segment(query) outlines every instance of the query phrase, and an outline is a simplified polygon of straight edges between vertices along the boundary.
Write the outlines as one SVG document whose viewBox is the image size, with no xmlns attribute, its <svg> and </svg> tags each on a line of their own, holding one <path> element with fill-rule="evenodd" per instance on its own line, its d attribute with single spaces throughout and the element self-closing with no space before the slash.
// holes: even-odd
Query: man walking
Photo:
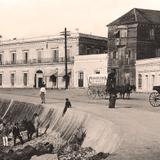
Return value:
<svg viewBox="0 0 160 160">
<path fill-rule="evenodd" d="M 41 102 L 42 104 L 46 102 L 46 90 L 45 86 L 46 86 L 44 82 L 43 81 L 42 87 L 41 85 L 40 92 Z"/>
<path fill-rule="evenodd" d="M 70 109 L 71 107 L 71 103 L 67 97 L 66 100 L 65 105 L 62 116 L 64 116 L 64 115 L 69 107 Z"/>
</svg>

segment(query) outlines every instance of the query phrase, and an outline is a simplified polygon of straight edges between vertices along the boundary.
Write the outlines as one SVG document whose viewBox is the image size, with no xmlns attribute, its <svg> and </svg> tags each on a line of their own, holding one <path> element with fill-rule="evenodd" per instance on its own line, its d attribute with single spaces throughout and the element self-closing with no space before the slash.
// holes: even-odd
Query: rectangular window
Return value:
<svg viewBox="0 0 160 160">
<path fill-rule="evenodd" d="M 79 79 L 83 79 L 84 75 L 84 73 L 83 72 L 79 72 L 78 80 Z"/>
<path fill-rule="evenodd" d="M 28 75 L 29 74 L 25 73 L 23 75 L 23 82 L 24 86 L 27 86 L 28 79 Z"/>
<path fill-rule="evenodd" d="M 149 32 L 150 40 L 154 40 L 155 38 L 155 33 L 153 28 L 149 30 Z"/>
<path fill-rule="evenodd" d="M 113 53 L 113 59 L 116 59 L 117 55 L 117 52 L 115 50 Z"/>
<path fill-rule="evenodd" d="M 16 62 L 16 53 L 12 53 L 12 64 L 15 64 Z"/>
<path fill-rule="evenodd" d="M 121 30 L 120 31 L 120 37 L 127 37 L 127 29 L 123 29 Z"/>
<path fill-rule="evenodd" d="M 53 50 L 53 62 L 58 62 L 59 60 L 59 50 Z"/>
<path fill-rule="evenodd" d="M 2 64 L 2 54 L 0 54 L 0 64 Z"/>
<path fill-rule="evenodd" d="M 142 89 L 142 75 L 140 74 L 138 74 L 138 88 L 141 89 Z"/>
<path fill-rule="evenodd" d="M 28 63 L 28 52 L 24 52 L 24 63 Z"/>
<path fill-rule="evenodd" d="M 0 74 L 0 86 L 2 86 L 2 74 Z"/>
<path fill-rule="evenodd" d="M 41 63 L 41 51 L 38 51 L 38 63 Z"/>
<path fill-rule="evenodd" d="M 16 74 L 12 73 L 10 79 L 11 77 L 10 81 L 11 79 L 11 86 L 14 86 L 15 82 L 15 75 Z"/>
</svg>

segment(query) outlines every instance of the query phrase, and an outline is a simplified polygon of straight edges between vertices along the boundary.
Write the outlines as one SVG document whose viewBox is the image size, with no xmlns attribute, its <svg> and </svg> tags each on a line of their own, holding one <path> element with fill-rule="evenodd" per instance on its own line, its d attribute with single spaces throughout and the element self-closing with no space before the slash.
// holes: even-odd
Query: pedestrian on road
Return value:
<svg viewBox="0 0 160 160">
<path fill-rule="evenodd" d="M 8 141 L 9 129 L 6 124 L 7 123 L 3 123 L 2 133 L 3 145 L 4 146 L 8 146 Z"/>
<path fill-rule="evenodd" d="M 43 83 L 40 89 L 40 94 L 41 102 L 42 104 L 46 102 L 46 90 L 44 82 Z"/>
<path fill-rule="evenodd" d="M 111 73 L 108 74 L 107 82 L 106 86 L 106 90 L 109 94 L 110 98 L 109 96 L 109 108 L 115 108 L 115 104 L 117 96 L 116 89 L 116 70 L 115 69 L 111 69 Z"/>
<path fill-rule="evenodd" d="M 12 132 L 14 140 L 14 147 L 16 145 L 16 141 L 17 137 L 18 137 L 22 145 L 24 143 L 22 137 L 20 133 L 19 124 L 17 123 L 15 123 L 13 127 Z"/>
<path fill-rule="evenodd" d="M 36 136 L 37 138 L 39 135 L 39 127 L 40 123 L 38 114 L 36 112 L 33 116 L 33 124 L 35 128 Z"/>
<path fill-rule="evenodd" d="M 65 105 L 62 116 L 64 116 L 64 115 L 69 107 L 70 109 L 71 107 L 71 103 L 67 97 L 66 100 Z"/>
</svg>

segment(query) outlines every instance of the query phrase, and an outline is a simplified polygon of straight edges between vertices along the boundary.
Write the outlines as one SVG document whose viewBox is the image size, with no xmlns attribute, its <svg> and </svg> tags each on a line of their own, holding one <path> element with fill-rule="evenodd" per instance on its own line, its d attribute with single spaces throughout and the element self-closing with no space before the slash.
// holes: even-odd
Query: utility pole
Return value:
<svg viewBox="0 0 160 160">
<path fill-rule="evenodd" d="M 67 31 L 66 27 L 64 31 L 65 32 L 61 32 L 61 35 L 64 35 L 65 45 L 65 89 L 68 89 L 69 78 L 68 75 L 68 68 L 67 63 L 68 65 L 67 60 L 68 60 L 67 55 L 67 36 L 71 35 L 70 34 L 69 31 Z"/>
</svg>

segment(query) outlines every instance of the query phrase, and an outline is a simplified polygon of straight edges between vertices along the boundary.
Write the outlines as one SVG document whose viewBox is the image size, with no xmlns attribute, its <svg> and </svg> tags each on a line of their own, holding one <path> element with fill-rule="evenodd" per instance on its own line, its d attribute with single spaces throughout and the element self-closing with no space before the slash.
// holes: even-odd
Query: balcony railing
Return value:
<svg viewBox="0 0 160 160">
<path fill-rule="evenodd" d="M 40 64 L 52 64 L 59 63 L 63 63 L 65 62 L 65 58 L 64 57 L 60 57 L 55 59 L 49 58 L 35 59 L 23 60 L 9 61 L 0 62 L 0 65 L 25 65 Z M 68 63 L 73 63 L 74 61 L 74 57 L 68 57 L 67 60 Z"/>
</svg>

